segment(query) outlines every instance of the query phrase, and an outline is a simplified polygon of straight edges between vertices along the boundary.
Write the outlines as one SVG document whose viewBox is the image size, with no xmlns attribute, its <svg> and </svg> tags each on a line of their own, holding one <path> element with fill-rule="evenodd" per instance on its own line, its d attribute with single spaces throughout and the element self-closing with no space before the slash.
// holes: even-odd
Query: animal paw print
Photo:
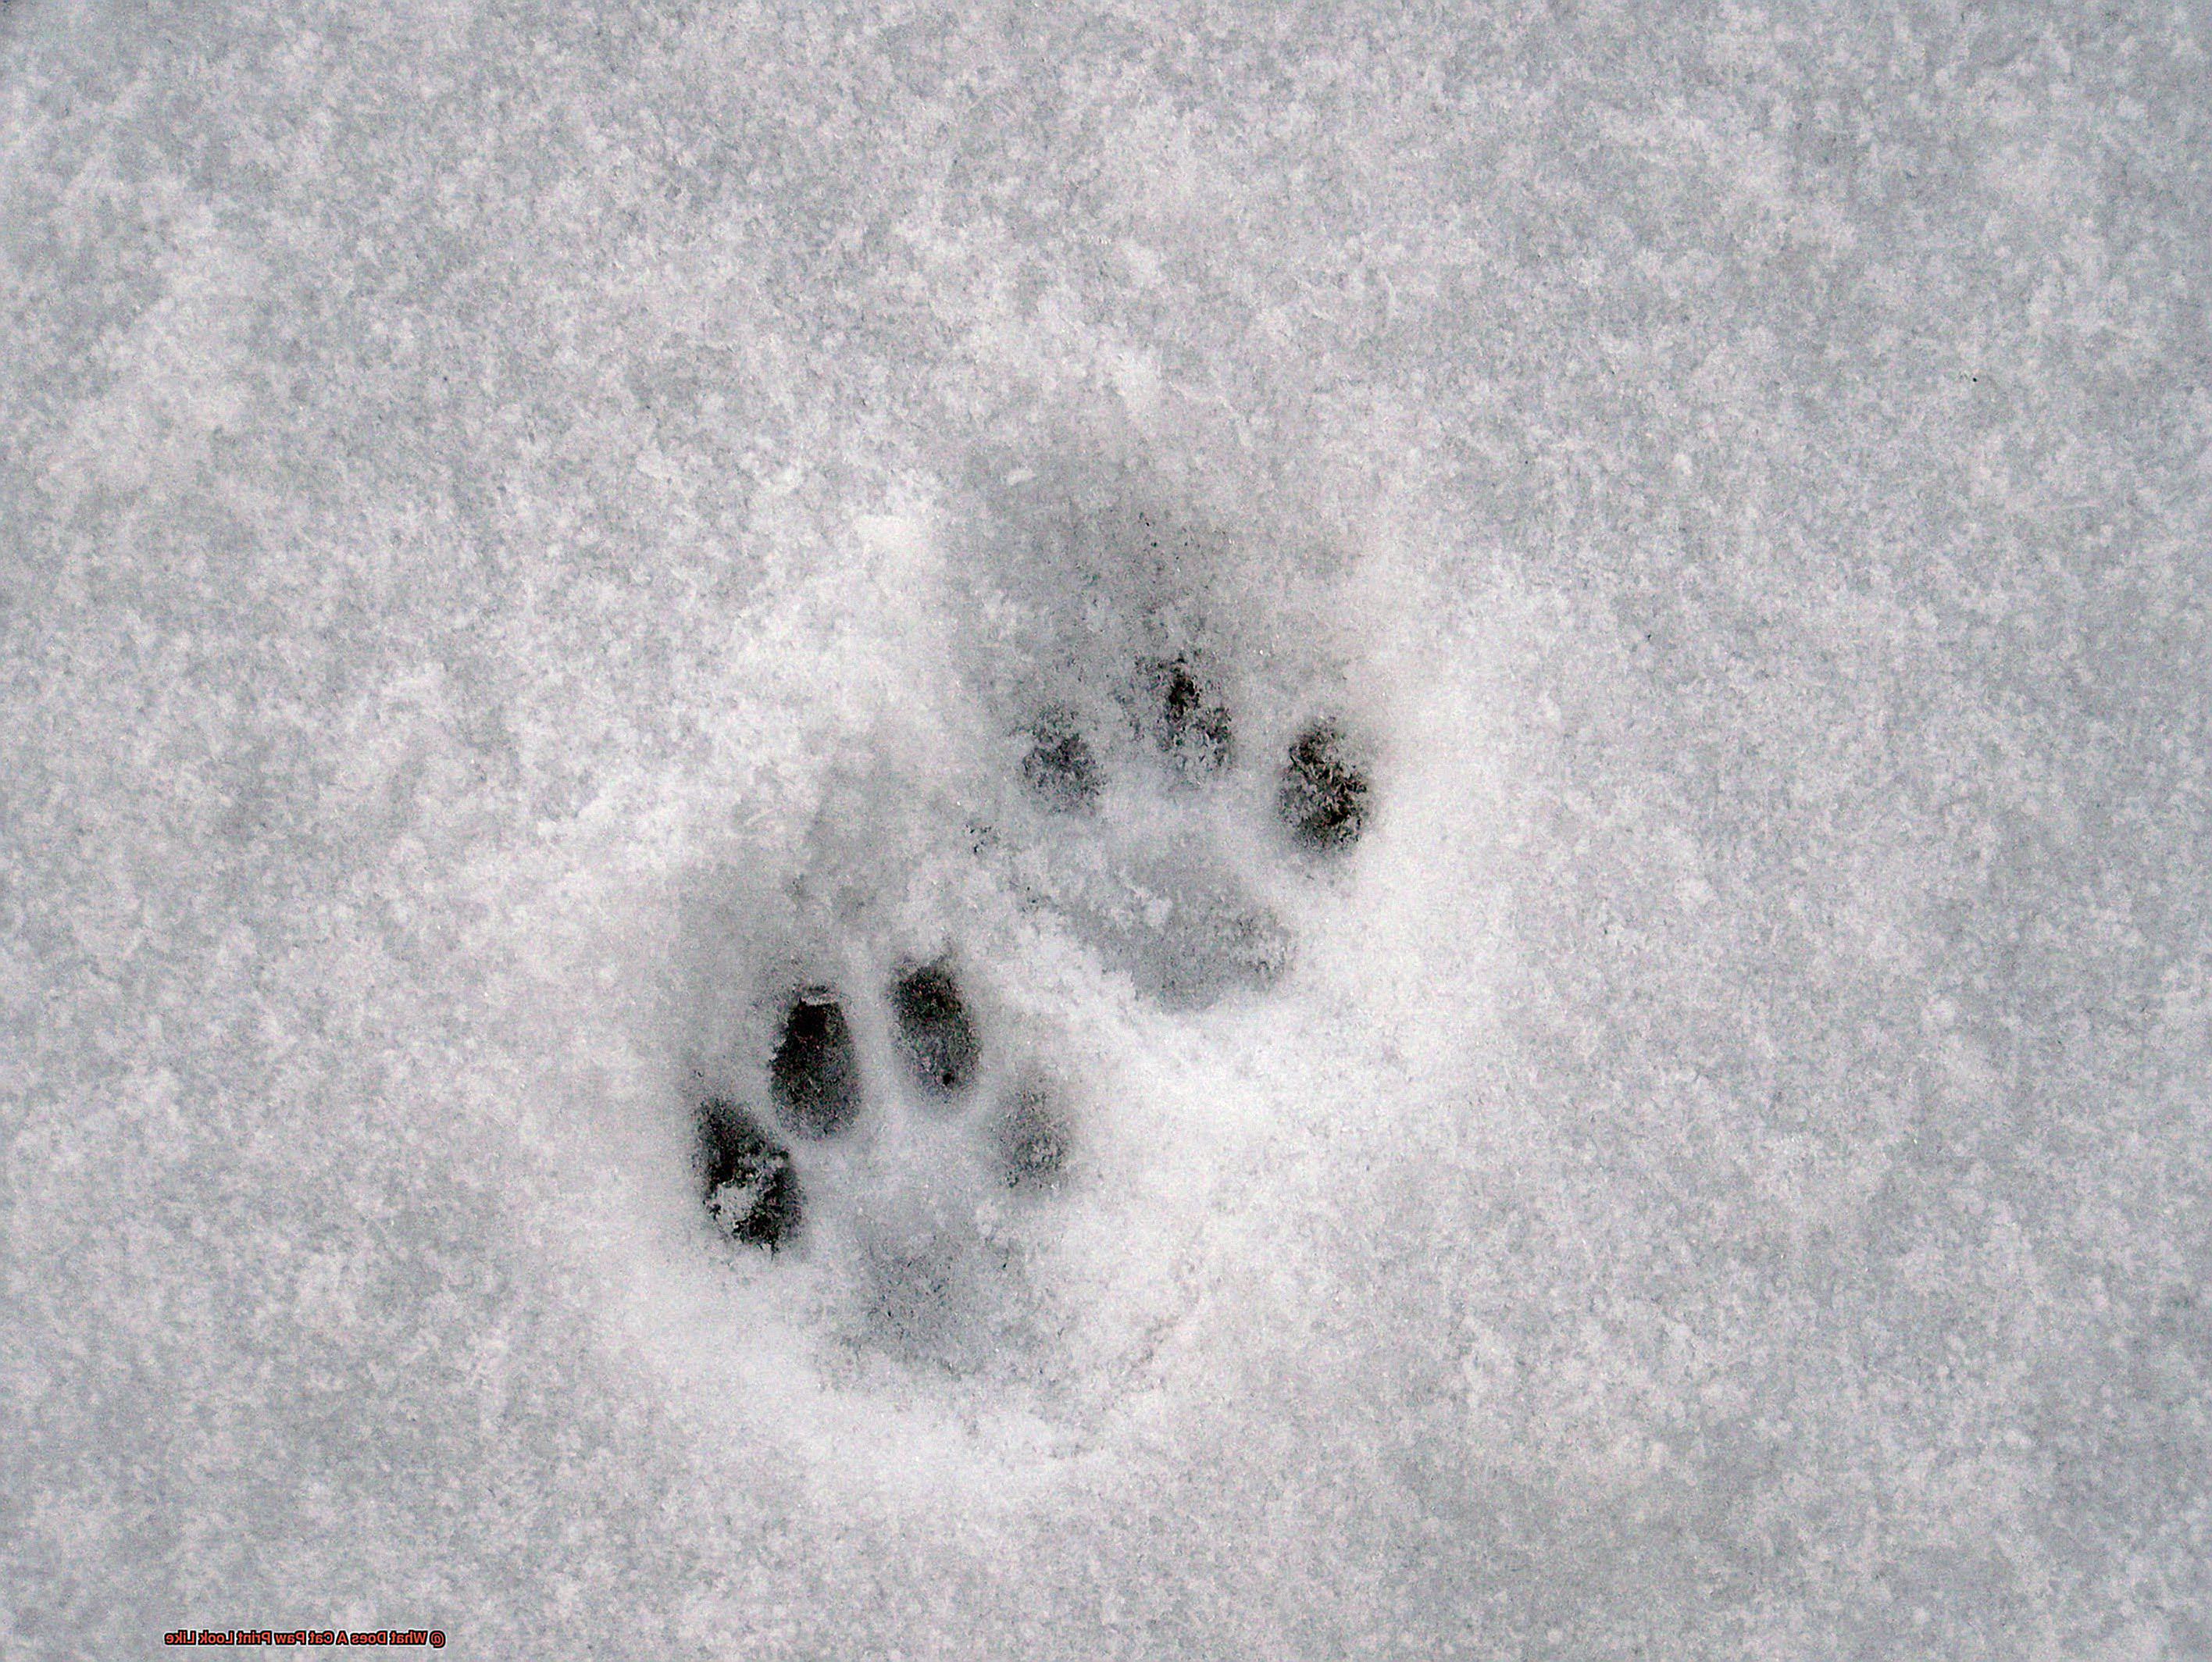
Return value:
<svg viewBox="0 0 2212 1662">
<path fill-rule="evenodd" d="M 911 665 L 914 704 L 842 752 L 793 857 L 730 874 L 686 930 L 688 1035 L 698 1198 L 736 1269 L 821 1325 L 823 1366 L 866 1374 L 883 1363 L 965 1380 L 1049 1380 L 1060 1344 L 1097 1342 L 1081 1301 L 1063 1301 L 1059 1273 L 1097 1247 L 1082 1222 L 1122 1192 L 1106 1178 L 1133 1155 L 1118 1131 L 1112 1052 L 1073 1030 L 1088 1010 L 1109 1037 L 1267 998 L 1296 967 L 1295 920 L 1375 828 L 1373 731 L 1352 707 L 1347 623 L 1267 601 L 1274 582 L 1263 541 L 1212 531 L 1111 470 L 1078 469 L 1067 482 L 990 499 L 945 538 L 963 551 L 901 616 L 927 617 L 932 648 Z"/>
<path fill-rule="evenodd" d="M 892 979 L 880 1003 L 897 1077 L 872 1088 L 844 995 L 832 985 L 806 985 L 790 992 L 764 1080 L 773 1113 L 761 1113 L 721 1095 L 707 1096 L 697 1107 L 697 1165 L 705 1210 L 721 1232 L 738 1243 L 776 1253 L 799 1245 L 809 1228 L 810 1171 L 828 1172 L 869 1129 L 869 1116 L 915 1113 L 933 1121 L 938 1152 L 962 1151 L 987 1181 L 1017 1193 L 1049 1189 L 1061 1179 L 1070 1151 L 1069 1130 L 1048 1087 L 1009 1069 L 1007 1082 L 985 1082 L 987 1050 L 952 964 L 941 959 L 905 967 Z"/>
<path fill-rule="evenodd" d="M 1287 973 L 1294 951 L 1291 933 L 1264 897 L 1265 843 L 1222 836 L 1225 816 L 1246 814 L 1263 800 L 1239 783 L 1246 767 L 1232 707 L 1195 652 L 1140 656 L 1087 719 L 1073 702 L 1044 702 L 1023 731 L 1019 771 L 1034 828 L 983 838 L 984 847 L 1014 844 L 1012 889 L 1032 907 L 1054 913 L 1154 1003 L 1175 1010 L 1202 1009 L 1234 996 L 1267 992 Z M 1369 825 L 1372 790 L 1360 748 L 1336 718 L 1310 719 L 1282 740 L 1272 785 L 1278 854 L 1324 865 L 1347 857 Z M 1119 785 L 1129 787 L 1121 812 L 1109 812 Z"/>
<path fill-rule="evenodd" d="M 981 1127 L 967 1150 L 1008 1191 L 1035 1191 L 1055 1185 L 1067 1164 L 1070 1131 L 1051 1091 L 1032 1077 L 982 1089 L 987 1052 L 977 1020 L 949 957 L 903 966 L 890 980 L 871 1016 L 881 1022 L 896 1076 L 893 1089 L 871 1089 L 847 995 L 833 984 L 805 984 L 788 991 L 763 1080 L 768 1113 L 713 1095 L 697 1104 L 698 1168 L 706 1211 L 732 1240 L 775 1253 L 796 1244 L 807 1226 L 810 1167 L 830 1162 L 873 1111 L 910 1113 L 945 1123 L 979 1116 Z M 1138 848 L 1093 868 L 1097 883 L 1055 883 L 1055 901 L 1134 975 L 1139 987 L 1168 1008 L 1204 1007 L 1238 989 L 1265 991 L 1288 968 L 1289 932 L 1230 875 L 1183 852 Z M 1367 816 L 1370 783 L 1336 722 L 1310 723 L 1290 743 L 1276 773 L 1274 805 L 1281 828 L 1295 845 L 1319 855 L 1340 856 L 1358 840 Z M 1199 785 L 1228 773 L 1237 759 L 1230 708 L 1186 658 L 1140 662 L 1133 682 L 1143 695 L 1131 722 L 1182 785 Z M 1048 707 L 1033 724 L 1019 773 L 1029 793 L 1046 814 L 1076 818 L 1096 816 L 1105 786 L 1103 767 L 1080 722 L 1066 707 Z"/>
</svg>

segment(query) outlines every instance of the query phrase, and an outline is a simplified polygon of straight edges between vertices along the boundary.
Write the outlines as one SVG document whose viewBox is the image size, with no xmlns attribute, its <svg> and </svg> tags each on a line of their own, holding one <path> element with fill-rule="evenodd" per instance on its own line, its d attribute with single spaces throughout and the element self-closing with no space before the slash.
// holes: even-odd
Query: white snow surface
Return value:
<svg viewBox="0 0 2212 1662">
<path fill-rule="evenodd" d="M 0 1657 L 161 1655 L 171 1629 L 439 1628 L 458 1657 L 1054 1659 L 2191 1659 L 2212 1656 L 2212 23 L 2199 7 L 1267 4 L 5 3 L 0 69 Z M 780 996 L 843 987 L 871 1095 L 851 1137 L 800 1147 L 807 1232 L 774 1255 L 715 1238 L 690 1161 L 700 1095 L 757 1096 Z M 900 1089 L 882 992 L 900 965 L 943 958 L 975 1009 L 982 1073 L 957 1113 Z M 1349 851 L 1302 850 L 1274 812 L 1280 759 L 1326 717 L 1369 772 L 1371 814 Z M 1193 786 L 1128 721 L 1142 664 L 1190 653 L 1236 721 L 1231 766 Z M 1104 788 L 1088 812 L 1051 813 L 1024 784 L 1025 733 L 1048 710 L 1092 736 Z M 990 1166 L 992 1116 L 1027 1091 L 1070 1131 L 1057 1184 L 1014 1192 Z"/>
</svg>

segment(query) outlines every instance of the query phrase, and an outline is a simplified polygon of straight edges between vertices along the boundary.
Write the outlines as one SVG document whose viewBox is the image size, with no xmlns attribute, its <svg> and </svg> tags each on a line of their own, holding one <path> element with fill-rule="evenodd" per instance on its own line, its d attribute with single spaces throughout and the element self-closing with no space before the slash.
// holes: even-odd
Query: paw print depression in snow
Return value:
<svg viewBox="0 0 2212 1662">
<path fill-rule="evenodd" d="M 1265 1041 L 1270 1006 L 1294 1012 L 1302 933 L 1340 915 L 1378 821 L 1374 713 L 1345 645 L 1358 616 L 1334 610 L 1324 588 L 1291 595 L 1278 540 L 1221 531 L 1117 467 L 1076 466 L 1060 479 L 990 492 L 899 545 L 868 592 L 884 597 L 883 683 L 902 689 L 888 713 L 818 721 L 820 783 L 774 847 L 747 843 L 681 878 L 671 1114 L 650 1181 L 672 1200 L 686 1196 L 684 1261 L 707 1268 L 744 1356 L 805 1355 L 831 1392 L 925 1379 L 1074 1410 L 1134 1368 L 1183 1284 L 1158 1262 L 1202 1216 L 1219 1137 L 1180 1093 L 1234 1091 L 1238 1074 L 1216 1047 Z M 1224 1100 L 1221 1127 L 1257 1123 Z"/>
<path fill-rule="evenodd" d="M 722 1232 L 736 1241 L 774 1253 L 799 1244 L 805 1235 L 810 1174 L 832 1169 L 845 1159 L 844 1145 L 874 1115 L 918 1113 L 960 1125 L 967 1134 L 960 1150 L 989 1181 L 1012 1192 L 1050 1188 L 1063 1170 L 1070 1135 L 1050 1091 L 1036 1079 L 1009 1077 L 978 1089 L 985 1046 L 951 963 L 940 960 L 901 969 L 876 999 L 898 1065 L 890 1077 L 871 1081 L 860 1057 L 844 993 L 835 986 L 812 986 L 792 990 L 765 1081 L 770 1113 L 711 1095 L 697 1104 L 697 1165 L 706 1210 Z"/>
<path fill-rule="evenodd" d="M 851 1191 L 853 1144 L 885 1121 L 910 1118 L 933 1126 L 932 1159 L 964 1162 L 981 1184 L 1021 1196 L 1050 1192 L 1065 1177 L 1075 1131 L 1063 1095 L 1036 1073 L 997 1056 L 951 954 L 894 964 L 877 985 L 850 988 L 825 982 L 791 986 L 781 993 L 773 1050 L 750 1096 L 706 1095 L 696 1104 L 697 1174 L 707 1213 L 731 1240 L 775 1254 L 805 1241 L 811 1197 L 823 1189 Z M 1167 1009 L 1202 1008 L 1239 992 L 1265 992 L 1286 972 L 1292 946 L 1289 931 L 1233 877 L 1180 852 L 1136 848 L 1103 862 L 1102 887 L 1140 897 L 1120 908 L 1087 898 L 1080 883 L 1056 883 L 1054 899 L 1152 1000 Z M 1369 779 L 1337 722 L 1323 718 L 1300 727 L 1280 755 L 1272 788 L 1279 832 L 1295 850 L 1342 857 L 1358 841 L 1369 810 Z M 1234 766 L 1233 721 L 1227 704 L 1186 657 L 1142 661 L 1131 677 L 1141 696 L 1129 726 L 1181 786 L 1202 786 Z M 1081 719 L 1064 706 L 1045 706 L 1030 725 L 1018 775 L 1034 809 L 1048 818 L 1091 822 L 1107 785 L 1106 767 Z M 884 1035 L 881 1058 L 863 1057 L 862 1027 Z"/>
</svg>

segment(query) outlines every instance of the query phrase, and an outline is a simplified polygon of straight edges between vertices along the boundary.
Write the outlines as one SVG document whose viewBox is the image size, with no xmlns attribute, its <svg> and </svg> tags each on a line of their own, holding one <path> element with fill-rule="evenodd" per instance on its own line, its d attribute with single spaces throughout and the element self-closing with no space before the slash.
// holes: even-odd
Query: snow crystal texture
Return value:
<svg viewBox="0 0 2212 1662">
<path fill-rule="evenodd" d="M 4 0 L 0 61 L 0 1655 L 35 1662 L 160 1654 L 174 1629 L 439 1628 L 460 1657 L 1065 1659 L 2196 1659 L 2212 1651 L 2212 24 L 2197 7 L 1247 3 Z"/>
</svg>

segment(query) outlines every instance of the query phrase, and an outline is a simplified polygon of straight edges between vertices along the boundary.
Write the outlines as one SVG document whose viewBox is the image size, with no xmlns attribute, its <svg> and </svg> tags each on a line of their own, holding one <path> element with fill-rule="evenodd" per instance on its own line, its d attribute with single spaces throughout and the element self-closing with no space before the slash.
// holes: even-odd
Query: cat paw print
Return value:
<svg viewBox="0 0 2212 1662">
<path fill-rule="evenodd" d="M 1342 915 L 1319 900 L 1351 870 L 1377 821 L 1376 754 L 1346 642 L 1324 604 L 1270 600 L 1282 585 L 1263 538 L 1222 532 L 1097 469 L 1016 485 L 949 532 L 940 588 L 882 586 L 902 640 L 927 642 L 899 664 L 911 707 L 847 737 L 793 857 L 732 872 L 687 931 L 688 1096 L 702 1236 L 712 1228 L 749 1288 L 770 1290 L 814 1331 L 825 1368 L 866 1371 L 885 1362 L 969 1380 L 1049 1377 L 1061 1356 L 1100 1341 L 1094 1313 L 1061 1297 L 1071 1264 L 1096 1278 L 1098 1218 L 1125 1199 L 1131 1167 L 1114 1049 L 1168 1026 L 1265 1005 L 1298 972 L 1298 919 Z"/>
<path fill-rule="evenodd" d="M 1154 1004 L 1186 1011 L 1271 991 L 1291 970 L 1296 942 L 1270 896 L 1348 858 L 1367 828 L 1373 806 L 1370 773 L 1361 746 L 1339 718 L 1317 715 L 1275 735 L 1255 763 L 1230 701 L 1196 652 L 1138 657 L 1104 698 L 1042 700 L 1018 732 L 1020 796 L 977 839 L 977 852 L 1005 863 L 1009 889 L 1026 908 L 1053 916 Z"/>
<path fill-rule="evenodd" d="M 815 1229 L 817 1206 L 839 1205 L 841 1230 L 890 1260 L 924 1256 L 891 1240 L 915 1211 L 970 1210 L 993 1191 L 1018 1198 L 1050 1192 L 1064 1176 L 1072 1139 L 1056 1093 L 1033 1071 L 993 1055 L 953 964 L 943 958 L 902 967 L 857 1017 L 854 998 L 835 984 L 802 985 L 786 994 L 777 1038 L 762 1077 L 766 1111 L 730 1095 L 706 1095 L 696 1107 L 696 1164 L 705 1210 L 721 1233 L 735 1242 L 774 1254 L 799 1246 Z M 870 1045 L 860 1030 L 872 1028 L 881 1042 Z M 875 1066 L 863 1051 L 881 1051 Z M 930 1169 L 911 1170 L 921 1156 Z"/>
<path fill-rule="evenodd" d="M 838 1207 L 846 1235 L 884 1236 L 874 1224 L 913 1210 L 913 1192 L 934 1196 L 936 1212 L 956 1211 L 994 1191 L 1019 1200 L 1054 1191 L 1067 1174 L 1073 1134 L 1063 1095 L 1018 1057 L 996 1055 L 951 955 L 901 964 L 878 985 L 854 991 L 830 980 L 793 985 L 781 994 L 771 1048 L 750 1093 L 707 1094 L 696 1103 L 698 1176 L 706 1213 L 730 1240 L 775 1255 L 807 1238 L 818 1205 Z M 1079 834 L 1071 851 L 1039 836 L 1015 886 L 1029 905 L 1050 908 L 1132 977 L 1138 990 L 1167 1010 L 1204 1008 L 1238 992 L 1264 993 L 1288 971 L 1291 934 L 1223 861 L 1134 823 L 1105 824 L 1110 758 L 1125 764 L 1133 749 L 1176 789 L 1202 790 L 1240 766 L 1230 707 L 1188 659 L 1170 657 L 1137 664 L 1125 724 L 1136 745 L 1091 741 L 1094 727 L 1066 706 L 1045 706 L 1030 727 L 1017 773 L 1033 810 Z M 1283 748 L 1267 782 L 1278 834 L 1288 849 L 1327 860 L 1343 857 L 1358 843 L 1369 815 L 1370 779 L 1337 722 L 1324 718 L 1301 725 Z"/>
</svg>

